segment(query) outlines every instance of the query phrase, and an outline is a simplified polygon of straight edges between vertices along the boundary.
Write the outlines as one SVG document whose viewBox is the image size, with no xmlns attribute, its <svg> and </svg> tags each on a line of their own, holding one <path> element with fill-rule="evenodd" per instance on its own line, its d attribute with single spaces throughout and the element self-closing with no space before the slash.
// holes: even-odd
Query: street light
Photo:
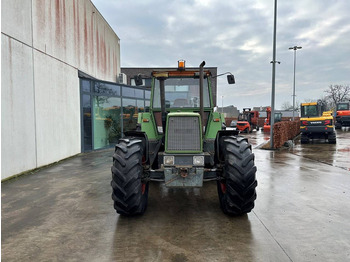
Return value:
<svg viewBox="0 0 350 262">
<path fill-rule="evenodd" d="M 274 21 L 273 40 L 273 60 L 271 61 L 272 65 L 272 83 L 271 102 L 271 111 L 270 130 L 270 148 L 272 149 L 274 148 L 273 137 L 274 114 L 275 110 L 274 108 L 275 106 L 275 69 L 276 63 L 281 63 L 277 61 L 276 60 L 276 41 L 277 21 L 277 0 L 275 0 L 274 3 Z"/>
<path fill-rule="evenodd" d="M 295 110 L 295 79 L 296 63 L 296 51 L 297 49 L 301 49 L 303 47 L 299 46 L 295 46 L 293 47 L 289 47 L 289 50 L 294 50 L 294 72 L 293 89 L 293 120 L 294 122 Z"/>
<path fill-rule="evenodd" d="M 223 98 L 224 96 L 223 95 L 221 96 L 222 100 L 222 114 L 223 112 Z"/>
</svg>

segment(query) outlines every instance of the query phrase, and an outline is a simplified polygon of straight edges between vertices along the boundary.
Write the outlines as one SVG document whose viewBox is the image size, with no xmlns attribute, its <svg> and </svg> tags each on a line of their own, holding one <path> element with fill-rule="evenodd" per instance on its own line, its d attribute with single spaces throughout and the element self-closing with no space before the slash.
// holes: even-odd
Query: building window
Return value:
<svg viewBox="0 0 350 262">
<path fill-rule="evenodd" d="M 91 96 L 87 94 L 83 94 L 82 97 L 82 113 L 83 117 L 82 121 L 83 123 L 82 134 L 84 147 L 86 151 L 92 150 L 92 129 L 91 112 L 92 114 L 91 107 Z"/>
<path fill-rule="evenodd" d="M 120 121 L 121 109 L 121 98 L 117 97 L 99 96 L 94 96 L 94 119 L 93 117 L 94 125 L 93 129 L 94 131 L 94 149 L 99 149 L 114 146 L 118 141 L 121 136 L 121 125 Z"/>
<path fill-rule="evenodd" d="M 81 78 L 80 84 L 81 96 L 81 112 L 82 148 L 82 152 L 105 148 L 114 147 L 125 131 L 135 130 L 139 112 L 144 112 L 149 110 L 150 100 L 150 91 L 144 88 L 121 85 L 90 79 Z"/>
</svg>

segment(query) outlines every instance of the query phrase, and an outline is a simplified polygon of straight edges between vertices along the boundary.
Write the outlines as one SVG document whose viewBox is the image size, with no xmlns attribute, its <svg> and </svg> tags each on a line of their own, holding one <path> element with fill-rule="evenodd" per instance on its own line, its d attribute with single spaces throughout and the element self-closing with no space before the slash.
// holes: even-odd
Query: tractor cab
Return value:
<svg viewBox="0 0 350 262">
<path fill-rule="evenodd" d="M 337 103 L 337 108 L 336 106 L 337 111 L 348 110 L 350 110 L 349 102 L 339 102 L 341 103 Z"/>
<path fill-rule="evenodd" d="M 309 103 L 302 103 L 301 106 L 301 115 L 302 119 L 304 117 L 310 118 L 311 117 L 321 117 L 324 111 L 326 111 L 325 108 L 324 104 L 320 102 L 313 102 Z"/>
<path fill-rule="evenodd" d="M 275 114 L 274 123 L 281 122 L 282 120 L 282 113 L 280 112 L 275 112 L 274 116 Z"/>
</svg>

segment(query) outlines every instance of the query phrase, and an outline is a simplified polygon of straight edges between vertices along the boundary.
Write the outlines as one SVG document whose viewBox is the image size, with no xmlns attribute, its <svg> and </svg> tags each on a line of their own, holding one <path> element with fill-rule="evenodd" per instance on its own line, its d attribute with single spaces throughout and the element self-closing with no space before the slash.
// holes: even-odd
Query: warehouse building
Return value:
<svg viewBox="0 0 350 262">
<path fill-rule="evenodd" d="M 135 88 L 116 84 L 120 73 L 120 42 L 119 38 L 95 7 L 90 0 L 68 0 L 46 1 L 22 0 L 2 0 L 1 54 L 2 58 L 1 87 L 1 119 L 2 123 L 1 138 L 2 144 L 1 151 L 1 178 L 4 179 L 63 159 L 86 151 L 109 147 L 117 140 L 123 130 L 127 129 L 136 110 L 143 110 L 150 93 L 141 88 Z M 127 109 L 123 114 L 123 103 Z M 122 115 L 125 120 L 120 121 Z M 124 92 L 125 98 L 121 98 Z"/>
<path fill-rule="evenodd" d="M 150 104 L 150 74 L 156 68 L 120 68 L 120 39 L 95 7 L 90 0 L 59 0 L 53 1 L 17 0 L 2 0 L 1 54 L 2 58 L 1 87 L 1 176 L 2 180 L 61 160 L 83 152 L 113 147 L 124 132 L 136 128 L 137 113 L 147 111 Z M 137 74 L 143 74 L 144 85 L 136 87 L 133 78 Z M 212 78 L 214 104 L 216 101 L 216 78 Z M 217 67 L 207 68 L 215 76 L 217 72 Z"/>
</svg>

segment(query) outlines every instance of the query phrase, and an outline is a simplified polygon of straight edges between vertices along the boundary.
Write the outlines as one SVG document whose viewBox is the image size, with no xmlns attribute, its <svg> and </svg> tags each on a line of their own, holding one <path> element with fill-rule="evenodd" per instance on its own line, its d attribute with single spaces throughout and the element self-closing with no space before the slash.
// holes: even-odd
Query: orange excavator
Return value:
<svg viewBox="0 0 350 262">
<path fill-rule="evenodd" d="M 264 132 L 268 132 L 270 131 L 271 119 L 271 107 L 267 107 L 266 109 L 267 117 L 265 120 L 264 124 L 263 129 Z M 282 113 L 280 112 L 275 112 L 274 124 L 275 123 L 280 122 L 282 118 Z"/>
<path fill-rule="evenodd" d="M 335 125 L 335 129 L 341 129 L 341 128 L 346 126 L 350 126 L 350 102 L 339 102 L 341 103 L 337 103 L 336 108 L 337 112 L 336 110 L 335 121 L 336 119 Z"/>
</svg>

